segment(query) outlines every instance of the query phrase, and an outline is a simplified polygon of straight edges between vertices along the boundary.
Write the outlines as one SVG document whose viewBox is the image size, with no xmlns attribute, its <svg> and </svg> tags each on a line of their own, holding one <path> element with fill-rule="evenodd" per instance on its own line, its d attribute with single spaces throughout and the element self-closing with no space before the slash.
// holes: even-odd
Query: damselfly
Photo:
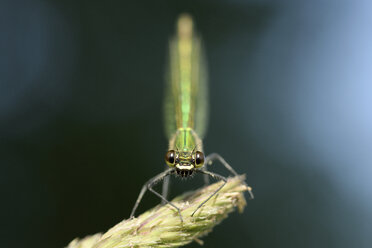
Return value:
<svg viewBox="0 0 372 248">
<path fill-rule="evenodd" d="M 207 88 L 207 78 L 206 67 L 201 40 L 194 28 L 192 19 L 188 14 L 183 14 L 178 18 L 176 35 L 170 40 L 169 47 L 169 64 L 167 70 L 166 92 L 164 105 L 166 134 L 169 140 L 169 148 L 165 155 L 165 161 L 167 165 L 165 171 L 157 175 L 144 184 L 130 216 L 133 217 L 138 206 L 143 196 L 147 189 L 152 192 L 160 198 L 164 204 L 169 204 L 177 210 L 182 221 L 181 209 L 166 199 L 169 185 L 169 176 L 173 174 L 183 177 L 189 177 L 195 173 L 199 173 L 204 174 L 204 179 L 207 184 L 209 176 L 223 181 L 222 185 L 196 208 L 191 216 L 216 194 L 227 183 L 227 178 L 218 174 L 208 171 L 206 167 L 216 160 L 220 161 L 233 175 L 237 175 L 234 169 L 219 155 L 214 153 L 206 157 L 204 157 L 202 139 L 206 131 L 208 103 Z M 164 179 L 162 195 L 154 190 L 153 187 Z M 251 198 L 253 198 L 253 193 L 249 191 Z"/>
</svg>

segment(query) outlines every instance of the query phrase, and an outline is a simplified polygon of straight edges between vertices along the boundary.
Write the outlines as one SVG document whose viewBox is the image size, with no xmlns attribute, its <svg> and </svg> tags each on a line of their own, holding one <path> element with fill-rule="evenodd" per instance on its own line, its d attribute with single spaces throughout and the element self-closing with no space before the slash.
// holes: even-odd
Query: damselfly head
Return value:
<svg viewBox="0 0 372 248">
<path fill-rule="evenodd" d="M 178 174 L 182 176 L 188 176 L 192 174 L 195 168 L 199 168 L 203 166 L 204 164 L 204 156 L 203 152 L 198 151 L 194 151 L 194 150 L 190 152 L 186 151 L 173 150 L 169 150 L 166 154 L 165 156 L 165 160 L 168 166 L 171 167 L 175 167 Z"/>
</svg>

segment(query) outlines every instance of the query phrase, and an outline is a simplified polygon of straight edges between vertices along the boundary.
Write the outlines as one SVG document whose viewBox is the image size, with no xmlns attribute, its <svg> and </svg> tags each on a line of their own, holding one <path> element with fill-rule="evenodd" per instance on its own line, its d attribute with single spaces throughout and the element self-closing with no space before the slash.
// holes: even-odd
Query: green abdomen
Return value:
<svg viewBox="0 0 372 248">
<path fill-rule="evenodd" d="M 207 121 L 207 80 L 205 70 L 205 66 L 200 38 L 194 32 L 191 18 L 187 16 L 179 18 L 177 35 L 171 39 L 169 47 L 169 65 L 167 75 L 167 79 L 165 105 L 165 121 L 166 133 L 169 139 L 173 138 L 177 131 L 181 132 L 185 132 L 185 139 L 190 141 L 185 143 L 196 143 L 195 136 L 199 139 L 203 137 L 205 132 Z M 181 145 L 182 141 L 177 141 L 177 145 Z"/>
</svg>

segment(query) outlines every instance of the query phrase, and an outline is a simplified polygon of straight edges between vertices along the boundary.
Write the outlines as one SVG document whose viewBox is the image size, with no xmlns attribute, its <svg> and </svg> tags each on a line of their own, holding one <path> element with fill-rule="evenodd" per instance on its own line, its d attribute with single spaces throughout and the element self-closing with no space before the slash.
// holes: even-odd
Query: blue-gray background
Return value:
<svg viewBox="0 0 372 248">
<path fill-rule="evenodd" d="M 241 173 L 246 173 L 257 197 L 249 203 L 243 215 L 234 214 L 205 238 L 205 247 L 370 247 L 372 240 L 372 187 L 371 183 L 372 115 L 371 79 L 372 45 L 372 4 L 368 1 L 158 1 L 76 1 L 0 1 L 0 137 L 1 247 L 63 247 L 75 237 L 104 231 L 128 216 L 143 182 L 163 170 L 163 156 L 168 144 L 163 135 L 161 111 L 165 57 L 168 38 L 173 33 L 175 20 L 179 13 L 187 11 L 193 15 L 206 44 L 210 76 L 210 99 L 211 107 L 209 131 L 205 141 L 205 152 L 219 152 Z M 172 191 L 174 195 L 202 184 L 196 179 L 188 182 L 173 182 Z M 148 193 L 140 211 L 145 210 L 159 201 Z"/>
</svg>

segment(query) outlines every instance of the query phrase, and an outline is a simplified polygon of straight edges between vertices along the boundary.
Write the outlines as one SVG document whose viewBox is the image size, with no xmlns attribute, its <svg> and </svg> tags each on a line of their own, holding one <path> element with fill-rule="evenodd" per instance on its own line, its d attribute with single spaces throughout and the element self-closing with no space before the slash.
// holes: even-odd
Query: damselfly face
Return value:
<svg viewBox="0 0 372 248">
<path fill-rule="evenodd" d="M 193 173 L 195 168 L 199 168 L 203 166 L 204 164 L 204 155 L 202 152 L 198 151 L 193 152 L 195 151 L 190 152 L 186 151 L 185 152 L 172 150 L 170 150 L 166 153 L 165 158 L 165 160 L 168 166 L 171 167 L 175 167 L 177 172 L 180 176 L 185 177 L 189 176 Z"/>
</svg>

